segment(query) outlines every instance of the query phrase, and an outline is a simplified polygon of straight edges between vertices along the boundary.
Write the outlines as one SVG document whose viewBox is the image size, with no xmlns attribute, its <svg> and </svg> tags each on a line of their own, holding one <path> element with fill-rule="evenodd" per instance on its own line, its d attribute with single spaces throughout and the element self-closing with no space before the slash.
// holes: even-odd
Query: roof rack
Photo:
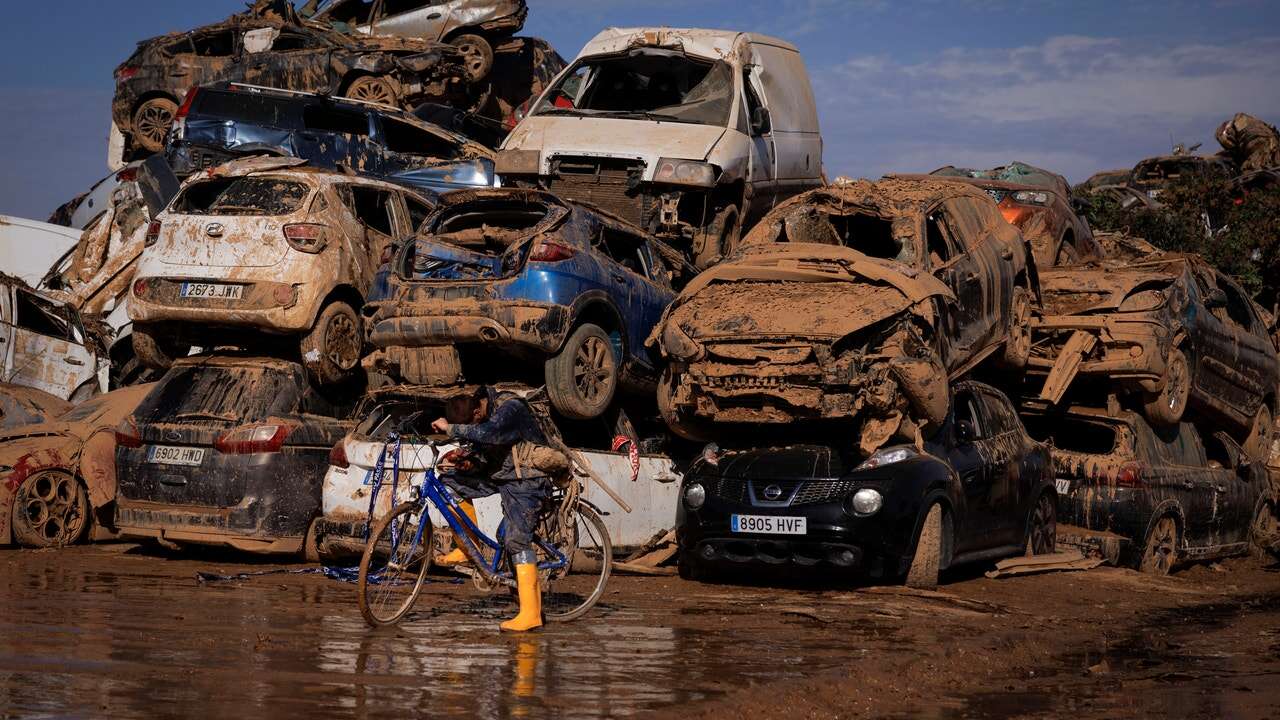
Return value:
<svg viewBox="0 0 1280 720">
<path fill-rule="evenodd" d="M 265 92 L 300 97 L 310 97 L 323 98 L 367 106 L 380 109 L 403 113 L 401 108 L 380 103 L 341 96 L 324 95 L 317 93 L 299 91 L 255 85 L 244 83 L 232 82 L 227 85 L 232 88 L 248 90 L 255 92 Z"/>
</svg>

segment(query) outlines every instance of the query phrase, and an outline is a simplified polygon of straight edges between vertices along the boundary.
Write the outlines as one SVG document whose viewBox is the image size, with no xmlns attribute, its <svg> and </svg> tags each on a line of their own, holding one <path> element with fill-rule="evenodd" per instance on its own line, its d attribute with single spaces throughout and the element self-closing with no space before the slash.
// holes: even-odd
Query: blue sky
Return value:
<svg viewBox="0 0 1280 720">
<path fill-rule="evenodd" d="M 1212 130 L 1236 111 L 1254 112 L 1275 125 L 1280 119 L 1280 2 L 1265 0 L 1123 2 L 1092 0 L 657 0 L 532 0 L 527 34 L 545 36 L 568 59 L 598 30 L 609 25 L 705 26 L 750 30 L 778 36 L 797 44 L 807 60 L 819 98 L 829 175 L 876 177 L 891 171 L 925 171 L 948 164 L 988 167 L 1016 159 L 1055 169 L 1077 182 L 1097 170 L 1131 166 L 1141 158 L 1166 152 L 1174 140 L 1216 150 Z M 8 0 L 0 94 L 0 213 L 43 219 L 55 207 L 104 176 L 113 70 L 140 39 L 219 20 L 244 7 L 244 0 Z"/>
</svg>

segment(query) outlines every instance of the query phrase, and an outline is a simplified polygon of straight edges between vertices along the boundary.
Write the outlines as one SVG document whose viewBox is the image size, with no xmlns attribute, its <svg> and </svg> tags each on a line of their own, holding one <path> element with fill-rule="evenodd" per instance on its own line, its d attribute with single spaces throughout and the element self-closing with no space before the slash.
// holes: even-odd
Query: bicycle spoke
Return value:
<svg viewBox="0 0 1280 720">
<path fill-rule="evenodd" d="M 361 609 L 366 620 L 373 625 L 391 624 L 398 621 L 410 610 L 420 591 L 430 565 L 430 531 L 428 526 L 419 535 L 420 508 L 407 504 L 399 507 L 378 525 L 362 560 L 359 585 Z"/>
<path fill-rule="evenodd" d="M 588 507 L 580 506 L 577 512 L 575 527 L 549 534 L 559 536 L 553 545 L 571 564 L 571 569 L 543 571 L 542 576 L 544 586 L 543 609 L 548 621 L 566 621 L 576 619 L 591 609 L 602 595 L 612 567 L 612 547 L 606 528 L 597 514 Z M 553 562 L 558 558 L 539 547 L 539 563 Z"/>
</svg>

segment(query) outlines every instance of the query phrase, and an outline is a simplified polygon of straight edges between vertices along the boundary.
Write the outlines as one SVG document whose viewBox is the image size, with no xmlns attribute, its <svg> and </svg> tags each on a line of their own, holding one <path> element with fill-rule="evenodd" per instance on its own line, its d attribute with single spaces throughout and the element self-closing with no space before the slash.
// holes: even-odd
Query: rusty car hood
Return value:
<svg viewBox="0 0 1280 720">
<path fill-rule="evenodd" d="M 1174 283 L 1183 271 L 1183 264 L 1178 260 L 1121 266 L 1109 264 L 1099 267 L 1085 269 L 1041 270 L 1041 286 L 1045 311 L 1052 314 L 1067 315 L 1117 310 L 1130 295 L 1143 289 L 1160 289 Z"/>
</svg>

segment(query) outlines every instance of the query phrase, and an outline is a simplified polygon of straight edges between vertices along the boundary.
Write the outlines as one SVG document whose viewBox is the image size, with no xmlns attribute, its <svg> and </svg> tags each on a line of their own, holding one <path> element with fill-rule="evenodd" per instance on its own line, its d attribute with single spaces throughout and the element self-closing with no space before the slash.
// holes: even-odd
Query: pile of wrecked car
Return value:
<svg viewBox="0 0 1280 720">
<path fill-rule="evenodd" d="M 116 72 L 112 174 L 50 218 L 74 231 L 30 224 L 20 232 L 48 238 L 44 253 L 16 254 L 0 286 L 0 353 L 9 387 L 0 387 L 0 541 L 39 548 L 114 537 L 332 560 L 360 551 L 363 535 L 430 469 L 425 452 L 447 399 L 483 383 L 512 389 L 552 420 L 589 470 L 616 488 L 597 501 L 636 509 L 605 517 L 616 547 L 643 552 L 668 537 L 681 576 L 701 579 L 731 569 L 816 568 L 932 588 L 952 566 L 1079 547 L 1155 573 L 1180 563 L 1276 547 L 1280 365 L 1271 321 L 1234 282 L 1198 257 L 1164 253 L 1136 238 L 1092 232 L 1061 175 L 1025 164 L 827 182 L 815 99 L 798 48 L 766 35 L 716 30 L 608 28 L 567 65 L 543 40 L 516 37 L 529 12 L 525 2 L 263 1 L 223 23 L 144 42 Z M 1249 155 L 1198 163 L 1266 172 L 1270 139 L 1246 115 L 1220 130 L 1223 146 Z M 1158 188 L 1142 184 L 1186 159 L 1090 181 L 1093 190 L 1156 201 Z M 480 502 L 480 527 L 494 530 L 500 508 Z"/>
</svg>

